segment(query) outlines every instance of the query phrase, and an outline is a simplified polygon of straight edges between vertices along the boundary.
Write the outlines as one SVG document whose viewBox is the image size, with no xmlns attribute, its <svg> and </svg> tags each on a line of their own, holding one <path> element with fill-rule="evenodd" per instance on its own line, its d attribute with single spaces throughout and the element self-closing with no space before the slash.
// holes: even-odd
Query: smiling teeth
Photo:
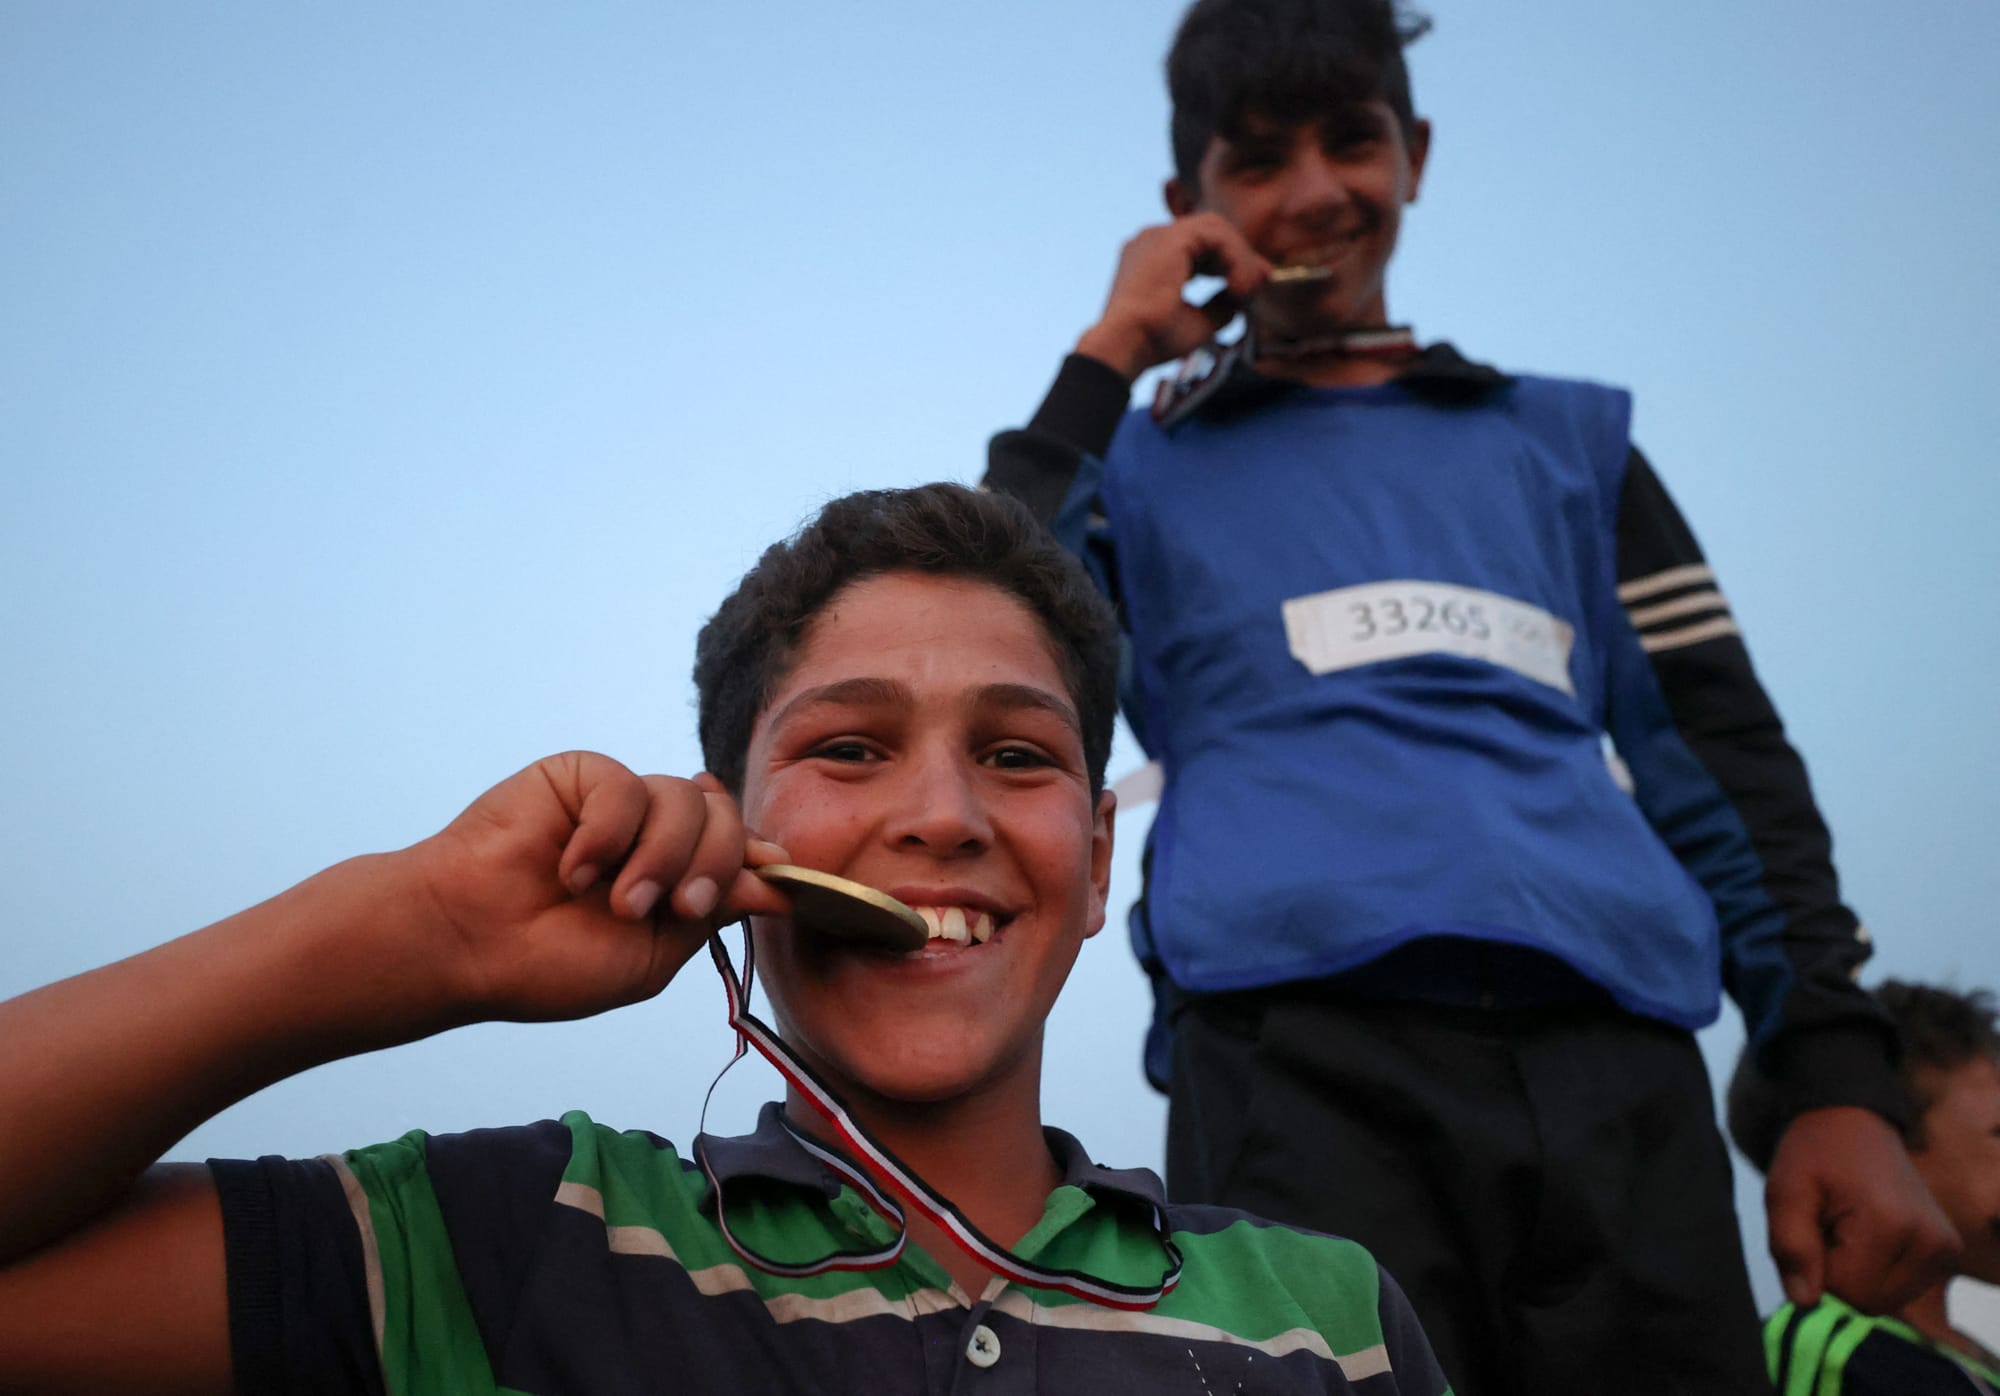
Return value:
<svg viewBox="0 0 2000 1396">
<path fill-rule="evenodd" d="M 932 940 L 942 939 L 957 944 L 986 943 L 992 936 L 994 929 L 993 918 L 989 913 L 957 906 L 941 907 L 922 906 L 915 909 L 925 922 Z"/>
</svg>

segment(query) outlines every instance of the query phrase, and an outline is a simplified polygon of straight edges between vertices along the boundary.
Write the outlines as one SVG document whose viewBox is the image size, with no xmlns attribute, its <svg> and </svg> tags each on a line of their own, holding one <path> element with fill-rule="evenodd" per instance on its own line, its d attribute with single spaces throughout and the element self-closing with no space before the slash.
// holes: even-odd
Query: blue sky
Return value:
<svg viewBox="0 0 2000 1396">
<path fill-rule="evenodd" d="M 1132 0 L 949 7 L 922 4 L 161 6 L 0 0 L 0 767 L 2 994 L 133 952 L 268 895 L 335 859 L 420 838 L 493 781 L 549 750 L 586 745 L 668 772 L 696 769 L 688 672 L 693 632 L 762 546 L 847 488 L 977 476 L 989 432 L 1022 421 L 1103 296 L 1120 242 L 1159 213 L 1166 113 L 1157 70 L 1178 7 Z M 1633 5 L 1446 3 L 1411 56 L 1418 106 L 1437 122 L 1433 160 L 1391 284 L 1391 311 L 1498 364 L 1632 385 L 1637 435 L 1698 528 L 1819 788 L 1849 893 L 1882 947 L 1870 973 L 1999 982 L 1995 679 L 1999 321 L 2000 11 L 1986 1 Z M 318 1151 L 577 1108 L 686 1139 L 727 1048 L 718 989 L 698 962 L 656 1002 L 578 1026 L 479 1028 L 311 1073 L 234 1108 L 183 1143 L 180 1155 Z M 1145 993 L 1116 932 L 1091 945 L 1051 1030 L 1050 1117 L 1082 1124 L 1100 1157 L 1157 1164 L 1163 1111 L 1136 1071 Z M 746 1066 L 721 1091 L 712 1125 L 742 1125 L 771 1080 Z M 1124 820 L 1118 899 L 1131 898 L 1143 812 Z M 1705 1044 L 1726 1065 L 1739 1039 L 1732 1009 Z"/>
</svg>

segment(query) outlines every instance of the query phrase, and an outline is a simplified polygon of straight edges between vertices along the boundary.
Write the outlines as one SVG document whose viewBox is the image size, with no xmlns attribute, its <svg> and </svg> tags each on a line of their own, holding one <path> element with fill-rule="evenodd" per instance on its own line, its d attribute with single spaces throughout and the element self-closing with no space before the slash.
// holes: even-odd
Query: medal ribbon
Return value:
<svg viewBox="0 0 2000 1396">
<path fill-rule="evenodd" d="M 773 1262 L 757 1254 L 728 1230 L 721 1198 L 721 1186 L 698 1136 L 695 1154 L 717 1198 L 717 1216 L 726 1242 L 747 1262 L 768 1272 L 789 1276 L 880 1268 L 894 1263 L 906 1244 L 905 1213 L 896 1198 L 933 1222 L 970 1258 L 1012 1282 L 1055 1291 L 1119 1310 L 1152 1309 L 1179 1281 L 1184 1258 L 1168 1236 L 1162 1210 L 1153 1206 L 1153 1223 L 1166 1263 L 1158 1283 L 1148 1286 L 1122 1285 L 1078 1271 L 1044 1268 L 1025 1261 L 988 1239 L 954 1204 L 933 1190 L 851 1115 L 837 1094 L 768 1027 L 750 1012 L 749 1001 L 754 978 L 754 946 L 745 922 L 744 972 L 740 981 L 719 932 L 709 938 L 709 951 L 726 990 L 730 1025 L 738 1036 L 732 1063 L 754 1047 L 867 1167 L 867 1172 L 786 1124 L 789 1133 L 812 1155 L 857 1189 L 877 1210 L 900 1229 L 892 1244 L 872 1251 L 837 1252 L 819 1260 L 796 1265 Z M 868 1174 L 882 1181 L 891 1198 Z"/>
<path fill-rule="evenodd" d="M 1414 335 L 1407 325 L 1351 329 L 1329 335 L 1297 340 L 1274 340 L 1267 343 L 1249 334 L 1250 359 L 1292 360 L 1324 356 L 1395 358 L 1414 357 L 1420 351 Z"/>
</svg>

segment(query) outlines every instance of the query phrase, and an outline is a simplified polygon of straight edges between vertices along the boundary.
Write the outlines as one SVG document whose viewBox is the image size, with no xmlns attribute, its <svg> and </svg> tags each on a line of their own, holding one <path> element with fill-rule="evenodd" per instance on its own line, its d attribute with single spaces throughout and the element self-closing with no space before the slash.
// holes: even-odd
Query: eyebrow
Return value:
<svg viewBox="0 0 2000 1396">
<path fill-rule="evenodd" d="M 815 706 L 884 706 L 915 701 L 907 685 L 891 679 L 859 677 L 805 689 L 771 715 L 771 726 L 780 726 L 797 713 Z"/>
<path fill-rule="evenodd" d="M 770 717 L 772 727 L 780 726 L 800 712 L 819 706 L 915 706 L 915 692 L 902 681 L 876 677 L 856 677 L 810 688 L 800 692 Z M 966 705 L 973 708 L 988 707 L 1004 710 L 1029 710 L 1046 712 L 1060 719 L 1080 739 L 1082 725 L 1072 703 L 1040 687 L 1016 683 L 995 683 L 980 686 L 967 696 Z"/>
<path fill-rule="evenodd" d="M 972 695 L 972 705 L 996 707 L 1009 710 L 1037 710 L 1047 712 L 1057 717 L 1078 737 L 1082 736 L 1080 720 L 1072 704 L 1042 688 L 1024 684 L 998 683 L 983 686 Z"/>
</svg>

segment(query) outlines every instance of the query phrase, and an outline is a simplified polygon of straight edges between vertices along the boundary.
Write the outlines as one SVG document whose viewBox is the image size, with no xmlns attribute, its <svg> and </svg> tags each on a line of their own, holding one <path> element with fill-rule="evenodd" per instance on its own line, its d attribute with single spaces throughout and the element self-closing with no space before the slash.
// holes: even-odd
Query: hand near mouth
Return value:
<svg viewBox="0 0 2000 1396">
<path fill-rule="evenodd" d="M 1079 339 L 1075 352 L 1100 360 L 1130 381 L 1148 368 L 1180 358 L 1209 341 L 1271 277 L 1272 265 L 1222 216 L 1203 211 L 1143 230 L 1125 244 L 1101 318 Z M 1202 305 L 1189 304 L 1183 294 L 1190 279 L 1204 275 L 1220 277 L 1225 287 Z"/>
<path fill-rule="evenodd" d="M 640 776 L 609 757 L 588 751 L 546 758 L 487 791 L 440 833 L 389 859 L 408 872 L 419 893 L 410 902 L 426 911 L 424 933 L 403 938 L 406 946 L 423 949 L 427 972 L 417 978 L 441 986 L 427 1012 L 447 1024 L 493 1018 L 526 1021 L 582 1017 L 656 995 L 717 927 L 747 914 L 787 914 L 788 900 L 747 866 L 783 860 L 785 851 L 747 831 L 736 802 L 713 777 Z"/>
</svg>

